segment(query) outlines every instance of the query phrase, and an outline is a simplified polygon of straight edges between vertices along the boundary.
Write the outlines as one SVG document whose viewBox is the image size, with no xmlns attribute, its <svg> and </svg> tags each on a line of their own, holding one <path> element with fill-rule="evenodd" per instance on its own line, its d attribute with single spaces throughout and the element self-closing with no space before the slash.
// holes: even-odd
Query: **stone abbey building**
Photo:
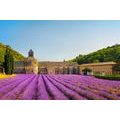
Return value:
<svg viewBox="0 0 120 120">
<path fill-rule="evenodd" d="M 33 74 L 31 73 L 38 74 L 79 74 L 79 67 L 77 63 L 73 62 L 64 62 L 66 61 L 60 62 L 56 62 L 42 61 L 38 62 L 40 61 L 36 61 L 38 60 L 34 58 L 34 53 L 31 49 L 28 53 L 28 57 L 20 61 L 15 62 L 14 67 L 14 73 L 19 74 L 23 73 L 28 74 L 26 73 Z"/>
<path fill-rule="evenodd" d="M 20 61 L 15 62 L 14 69 L 14 73 L 19 74 L 23 73 L 25 74 L 29 73 L 27 74 L 34 74 L 32 73 L 37 74 L 84 74 L 83 70 L 86 68 L 91 69 L 90 75 L 99 74 L 112 74 L 114 73 L 113 69 L 112 69 L 115 64 L 116 66 L 116 63 L 115 62 L 111 62 L 95 63 L 85 64 L 79 65 L 75 62 L 71 62 L 67 61 L 59 62 L 43 61 L 36 61 L 38 60 L 34 58 L 34 53 L 31 49 L 28 53 L 28 57 Z"/>
</svg>

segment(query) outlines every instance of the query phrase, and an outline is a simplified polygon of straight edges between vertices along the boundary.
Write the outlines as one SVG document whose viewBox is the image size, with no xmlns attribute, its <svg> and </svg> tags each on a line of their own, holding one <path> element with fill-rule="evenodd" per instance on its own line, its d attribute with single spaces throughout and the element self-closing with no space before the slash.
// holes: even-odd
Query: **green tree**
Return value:
<svg viewBox="0 0 120 120">
<path fill-rule="evenodd" d="M 86 68 L 81 71 L 85 74 L 83 75 L 87 75 L 88 71 L 89 73 L 93 71 L 92 70 L 88 68 Z"/>
<path fill-rule="evenodd" d="M 11 53 L 9 46 L 6 47 L 6 52 L 4 58 L 4 63 L 5 73 L 8 74 L 13 74 L 14 66 L 14 59 L 12 54 Z"/>
</svg>

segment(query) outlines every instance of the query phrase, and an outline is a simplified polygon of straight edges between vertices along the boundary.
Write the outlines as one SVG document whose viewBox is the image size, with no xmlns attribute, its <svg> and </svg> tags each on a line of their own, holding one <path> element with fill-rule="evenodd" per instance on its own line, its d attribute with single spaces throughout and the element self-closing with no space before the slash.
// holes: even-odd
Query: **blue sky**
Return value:
<svg viewBox="0 0 120 120">
<path fill-rule="evenodd" d="M 35 57 L 40 60 L 43 61 L 43 60 L 48 61 L 63 61 L 63 58 L 67 60 L 75 57 L 80 54 L 86 54 L 97 50 L 105 47 L 120 43 L 120 21 L 107 21 L 109 20 L 103 21 L 91 21 L 87 20 L 87 21 L 82 20 L 76 21 L 48 21 L 50 20 L 42 21 L 31 21 L 25 20 L 27 21 L 0 21 L 0 42 L 10 46 L 16 50 L 27 56 L 27 52 L 32 48 L 35 53 Z"/>
</svg>

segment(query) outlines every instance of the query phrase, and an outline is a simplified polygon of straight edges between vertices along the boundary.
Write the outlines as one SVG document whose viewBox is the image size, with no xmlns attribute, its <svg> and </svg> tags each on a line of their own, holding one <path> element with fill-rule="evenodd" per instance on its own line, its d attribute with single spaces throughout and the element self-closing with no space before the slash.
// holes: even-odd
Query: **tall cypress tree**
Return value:
<svg viewBox="0 0 120 120">
<path fill-rule="evenodd" d="M 12 54 L 10 54 L 11 56 L 11 74 L 13 74 L 14 70 L 14 59 Z"/>
<path fill-rule="evenodd" d="M 6 47 L 6 52 L 4 58 L 4 63 L 5 73 L 8 74 L 13 74 L 14 64 L 14 59 L 12 54 L 11 53 L 9 46 Z"/>
<path fill-rule="evenodd" d="M 9 51 L 8 46 L 6 48 L 6 52 L 4 58 L 4 63 L 5 73 L 8 74 L 9 74 L 9 53 L 8 55 Z"/>
</svg>

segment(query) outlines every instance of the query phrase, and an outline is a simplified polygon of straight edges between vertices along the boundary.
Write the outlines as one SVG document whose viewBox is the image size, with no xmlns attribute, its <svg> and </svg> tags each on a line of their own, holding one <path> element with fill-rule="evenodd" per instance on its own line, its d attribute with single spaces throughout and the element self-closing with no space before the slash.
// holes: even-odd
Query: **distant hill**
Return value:
<svg viewBox="0 0 120 120">
<path fill-rule="evenodd" d="M 11 51 L 12 55 L 13 54 L 15 61 L 17 61 L 23 59 L 25 57 L 23 55 L 11 48 L 10 47 Z M 5 45 L 1 43 L 0 44 L 0 63 L 4 62 L 4 57 L 6 49 L 6 45 Z"/>
<path fill-rule="evenodd" d="M 81 54 L 72 60 L 73 61 L 79 63 L 77 64 L 90 63 L 105 62 L 112 61 L 116 62 L 120 62 L 120 44 L 115 44 L 117 45 L 114 45 L 110 47 L 110 46 L 106 48 L 101 49 L 95 52 L 85 55 L 81 55 Z"/>
</svg>

